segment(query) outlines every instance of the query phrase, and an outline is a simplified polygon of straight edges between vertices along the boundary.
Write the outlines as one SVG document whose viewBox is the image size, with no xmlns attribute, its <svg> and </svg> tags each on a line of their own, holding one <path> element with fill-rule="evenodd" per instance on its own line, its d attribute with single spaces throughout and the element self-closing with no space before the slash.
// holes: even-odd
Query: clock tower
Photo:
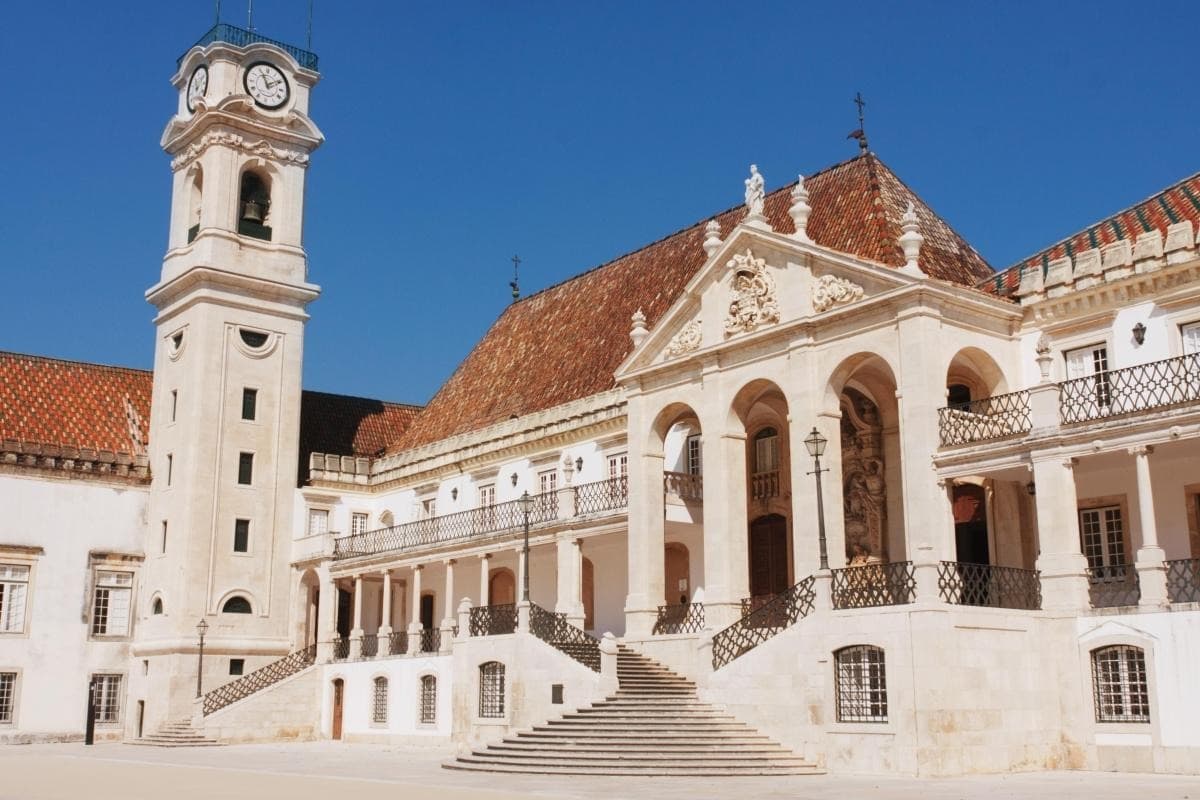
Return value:
<svg viewBox="0 0 1200 800">
<path fill-rule="evenodd" d="M 319 79 L 315 54 L 220 23 L 179 59 L 172 83 L 178 90 L 178 105 L 160 140 L 171 161 L 173 184 L 168 246 L 159 280 L 145 295 L 157 311 L 150 449 L 152 478 L 133 652 L 138 675 L 131 676 L 129 703 L 147 732 L 164 722 L 190 716 L 197 691 L 198 623 L 206 622 L 202 684 L 205 692 L 289 652 L 289 555 L 294 534 L 303 342 L 307 305 L 318 296 L 319 287 L 309 282 L 303 240 L 305 178 L 311 154 L 324 139 L 308 115 L 311 90 Z"/>
</svg>

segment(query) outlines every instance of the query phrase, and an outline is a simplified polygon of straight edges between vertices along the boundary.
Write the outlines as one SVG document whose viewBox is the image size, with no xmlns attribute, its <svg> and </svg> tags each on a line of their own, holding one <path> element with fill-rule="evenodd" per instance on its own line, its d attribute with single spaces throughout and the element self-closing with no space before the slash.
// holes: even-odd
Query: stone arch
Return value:
<svg viewBox="0 0 1200 800">
<path fill-rule="evenodd" d="M 946 369 L 947 404 L 960 404 L 966 400 L 975 400 L 1006 393 L 1008 389 L 1008 383 L 1002 370 L 991 355 L 977 347 L 965 347 L 957 351 L 950 360 Z M 965 398 L 956 398 L 951 391 L 951 387 L 964 387 L 970 396 Z"/>
<path fill-rule="evenodd" d="M 516 579 L 512 569 L 505 567 L 498 567 L 490 570 L 488 582 L 488 605 L 495 605 L 514 604 L 517 599 Z"/>
<path fill-rule="evenodd" d="M 217 607 L 220 613 L 253 614 L 257 605 L 250 591 L 243 589 L 234 589 L 227 592 L 218 602 Z"/>
<path fill-rule="evenodd" d="M 295 645 L 302 648 L 317 644 L 320 592 L 320 580 L 314 569 L 307 569 L 300 576 L 297 582 Z"/>
<path fill-rule="evenodd" d="M 155 616 L 164 615 L 164 599 L 161 591 L 156 591 L 152 596 L 150 602 L 150 614 Z"/>
<path fill-rule="evenodd" d="M 595 624 L 595 594 L 594 563 L 585 555 L 582 559 L 581 578 L 581 596 L 584 614 L 584 630 L 594 630 Z"/>
<path fill-rule="evenodd" d="M 664 547 L 664 580 L 665 592 L 664 601 L 665 605 L 687 604 L 690 600 L 692 587 L 690 572 L 690 554 L 686 545 L 680 542 L 667 542 Z"/>
</svg>

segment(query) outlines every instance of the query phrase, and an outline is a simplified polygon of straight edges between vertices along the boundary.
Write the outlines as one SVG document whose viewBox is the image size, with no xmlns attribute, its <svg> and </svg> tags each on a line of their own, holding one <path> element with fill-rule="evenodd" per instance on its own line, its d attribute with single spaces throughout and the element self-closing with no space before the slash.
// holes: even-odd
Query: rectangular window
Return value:
<svg viewBox="0 0 1200 800">
<path fill-rule="evenodd" d="M 688 474 L 695 475 L 702 475 L 701 444 L 700 434 L 692 434 L 687 437 L 686 442 L 686 470 Z"/>
<path fill-rule="evenodd" d="M 843 722 L 879 723 L 887 721 L 887 696 L 884 651 L 872 646 L 851 646 L 835 652 L 837 721 Z"/>
<path fill-rule="evenodd" d="M 238 475 L 238 484 L 243 485 L 251 485 L 253 473 L 253 461 L 254 457 L 252 453 L 243 452 L 239 454 Z"/>
<path fill-rule="evenodd" d="M 173 454 L 167 454 L 167 461 L 166 480 L 167 486 L 171 486 L 173 477 Z"/>
<path fill-rule="evenodd" d="M 96 723 L 101 724 L 111 724 L 120 722 L 120 697 L 121 675 L 94 675 L 92 679 L 95 687 L 94 700 L 96 711 Z"/>
<path fill-rule="evenodd" d="M 325 509 L 314 509 L 309 509 L 308 532 L 309 536 L 320 535 L 327 533 L 329 529 L 329 511 Z"/>
<path fill-rule="evenodd" d="M 171 390 L 171 403 L 170 418 L 171 422 L 175 422 L 177 417 L 177 412 L 178 390 Z"/>
<path fill-rule="evenodd" d="M 16 672 L 0 672 L 0 724 L 11 724 L 13 719 L 15 700 Z"/>
<path fill-rule="evenodd" d="M 1107 351 L 1104 345 L 1093 345 L 1064 352 L 1068 380 L 1089 378 L 1095 383 L 1092 390 L 1095 404 L 1106 409 L 1111 403 L 1111 387 L 1108 372 Z"/>
<path fill-rule="evenodd" d="M 384 677 L 380 676 L 374 679 L 373 684 L 372 713 L 372 723 L 381 725 L 387 723 L 388 715 L 388 679 Z"/>
<path fill-rule="evenodd" d="M 234 676 L 240 676 L 244 674 L 245 660 L 242 658 L 231 658 L 229 662 L 229 675 Z"/>
<path fill-rule="evenodd" d="M 236 519 L 234 532 L 233 551 L 239 553 L 244 553 L 248 552 L 248 544 L 250 529 L 250 521 L 246 519 Z"/>
<path fill-rule="evenodd" d="M 22 565 L 0 564 L 0 633 L 23 633 L 28 589 L 29 567 Z"/>
<path fill-rule="evenodd" d="M 257 390 L 250 388 L 243 388 L 241 417 L 243 420 L 252 421 L 256 419 Z"/>
<path fill-rule="evenodd" d="M 430 498 L 422 501 L 422 517 L 426 519 L 432 518 L 437 516 L 437 502 L 436 498 Z"/>
<path fill-rule="evenodd" d="M 1147 674 L 1144 653 L 1140 648 L 1126 645 L 1116 645 L 1092 650 L 1093 685 L 1096 721 L 1102 723 L 1150 723 L 1150 713 Z"/>
<path fill-rule="evenodd" d="M 160 552 L 165 553 L 167 549 L 168 523 L 165 519 L 161 523 L 161 543 Z"/>
<path fill-rule="evenodd" d="M 1181 326 L 1182 348 L 1184 355 L 1195 355 L 1200 354 L 1200 322 L 1196 323 L 1192 323 Z"/>
<path fill-rule="evenodd" d="M 484 508 L 495 506 L 495 485 L 485 485 L 478 488 L 479 493 L 478 502 L 479 507 Z"/>
<path fill-rule="evenodd" d="M 421 724 L 436 724 L 436 678 L 432 675 L 423 675 L 420 680 L 420 690 L 419 719 Z"/>
<path fill-rule="evenodd" d="M 99 571 L 96 574 L 96 586 L 94 592 L 92 626 L 92 634 L 98 636 L 126 636 L 129 631 L 129 619 L 133 578 L 132 573 Z"/>
<path fill-rule="evenodd" d="M 1126 563 L 1124 541 L 1124 525 L 1120 506 L 1109 506 L 1100 508 L 1084 509 L 1079 511 L 1079 520 L 1082 551 L 1090 568 L 1102 572 L 1109 568 L 1122 574 L 1113 577 L 1124 577 L 1123 567 Z"/>
<path fill-rule="evenodd" d="M 351 535 L 356 534 L 365 533 L 368 528 L 368 523 L 369 517 L 367 513 L 356 512 L 351 514 Z"/>
<path fill-rule="evenodd" d="M 557 476 L 558 474 L 556 469 L 552 469 L 538 473 L 540 493 L 544 494 L 557 491 Z"/>
<path fill-rule="evenodd" d="M 628 457 L 626 453 L 622 453 L 608 457 L 608 477 L 611 479 L 623 478 L 627 476 L 628 472 Z"/>
</svg>

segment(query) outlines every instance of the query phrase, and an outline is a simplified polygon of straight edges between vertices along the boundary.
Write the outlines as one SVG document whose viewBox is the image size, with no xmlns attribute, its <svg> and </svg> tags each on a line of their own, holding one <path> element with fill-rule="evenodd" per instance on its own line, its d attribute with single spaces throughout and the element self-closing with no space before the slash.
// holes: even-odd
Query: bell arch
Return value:
<svg viewBox="0 0 1200 800">
<path fill-rule="evenodd" d="M 960 406 L 973 401 L 1009 392 L 1008 383 L 1002 370 L 991 355 L 977 347 L 966 347 L 957 351 L 950 360 L 946 369 L 947 405 Z"/>
</svg>

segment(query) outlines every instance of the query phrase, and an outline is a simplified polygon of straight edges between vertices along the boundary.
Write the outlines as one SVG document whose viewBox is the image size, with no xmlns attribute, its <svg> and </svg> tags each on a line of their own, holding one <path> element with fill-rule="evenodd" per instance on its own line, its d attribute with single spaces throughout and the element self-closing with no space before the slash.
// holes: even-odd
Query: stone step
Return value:
<svg viewBox="0 0 1200 800">
<path fill-rule="evenodd" d="M 582 708 L 575 711 L 563 714 L 561 718 L 572 719 L 587 719 L 623 717 L 638 719 L 677 718 L 694 719 L 698 718 L 719 719 L 733 719 L 729 714 L 708 708 L 632 708 L 623 706 L 617 707 L 602 707 Z"/>
<path fill-rule="evenodd" d="M 662 722 L 640 721 L 633 723 L 624 721 L 558 720 L 535 726 L 531 729 L 538 731 L 556 730 L 571 731 L 598 731 L 629 730 L 648 731 L 678 730 L 718 732 L 744 732 L 752 729 L 740 722 L 694 722 L 666 721 Z"/>
<path fill-rule="evenodd" d="M 642 745 L 628 742 L 622 743 L 585 743 L 542 741 L 514 741 L 507 738 L 502 741 L 489 745 L 488 749 L 495 751 L 507 751 L 512 750 L 542 752 L 588 753 L 623 753 L 636 752 Z M 681 742 L 655 744 L 655 750 L 659 752 L 700 754 L 733 753 L 776 754 L 791 757 L 792 753 L 782 746 L 772 742 L 734 743 L 723 741 L 700 744 Z"/>
<path fill-rule="evenodd" d="M 719 767 L 699 764 L 617 765 L 576 764 L 572 765 L 547 765 L 523 763 L 506 763 L 478 760 L 464 755 L 455 761 L 442 764 L 447 769 L 484 771 L 502 773 L 537 774 L 659 776 L 663 777 L 680 776 L 708 777 L 762 775 L 819 775 L 824 773 L 811 764 L 792 766 L 750 765 Z"/>
<path fill-rule="evenodd" d="M 673 744 L 702 744 L 735 745 L 772 743 L 765 735 L 749 733 L 735 734 L 726 732 L 709 734 L 658 732 L 614 732 L 577 733 L 557 732 L 521 732 L 516 735 L 517 740 L 544 743 L 611 744 L 621 744 L 634 743 L 642 747 L 654 747 Z"/>
<path fill-rule="evenodd" d="M 792 755 L 773 753 L 759 753 L 737 754 L 736 758 L 711 753 L 653 753 L 642 751 L 628 751 L 617 753 L 592 753 L 573 751 L 531 751 L 513 750 L 498 752 L 490 748 L 474 751 L 470 754 L 477 758 L 498 762 L 545 763 L 549 764 L 584 761 L 590 764 L 643 764 L 664 763 L 685 764 L 701 762 L 710 766 L 739 766 L 745 764 L 804 765 L 808 763 L 802 758 Z"/>
<path fill-rule="evenodd" d="M 699 724 L 732 724 L 738 721 L 734 717 L 727 715 L 699 714 L 689 715 L 673 715 L 619 713 L 605 714 L 574 714 L 566 714 L 551 722 L 609 724 L 618 723 L 630 725 L 645 723 L 666 723 L 689 727 Z"/>
</svg>

